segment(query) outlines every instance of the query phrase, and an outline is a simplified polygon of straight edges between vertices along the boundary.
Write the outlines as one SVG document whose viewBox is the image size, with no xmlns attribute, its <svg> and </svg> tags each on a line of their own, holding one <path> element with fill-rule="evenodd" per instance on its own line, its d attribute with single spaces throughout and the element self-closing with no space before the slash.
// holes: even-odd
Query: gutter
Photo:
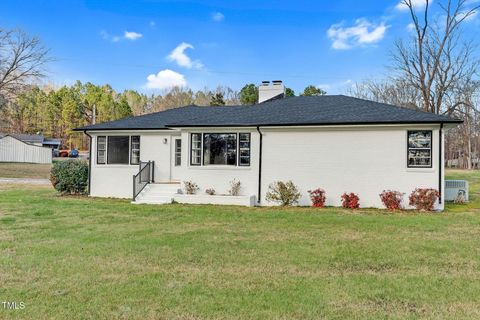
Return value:
<svg viewBox="0 0 480 320">
<path fill-rule="evenodd" d="M 432 125 L 448 123 L 457 124 L 463 123 L 463 120 L 452 119 L 454 120 L 440 121 L 374 121 L 352 122 L 310 122 L 288 123 L 265 123 L 261 124 L 249 123 L 243 124 L 235 123 L 213 124 L 166 124 L 167 128 L 192 128 L 199 127 L 197 128 L 212 127 L 256 127 L 260 126 L 265 127 L 310 127 L 333 126 L 350 126 L 354 127 L 358 126 L 385 125 L 410 125 L 415 124 Z M 102 129 L 106 131 L 111 129 Z"/>
<path fill-rule="evenodd" d="M 259 142 L 259 160 L 258 179 L 258 189 L 257 200 L 257 204 L 260 205 L 261 201 L 261 193 L 262 173 L 262 157 L 263 139 L 263 135 L 261 131 L 259 126 L 257 126 L 256 129 L 259 134 L 260 139 Z"/>
<path fill-rule="evenodd" d="M 89 143 L 89 159 L 88 176 L 88 195 L 92 194 L 91 193 L 91 170 L 92 152 L 92 136 L 88 134 L 86 130 L 83 130 L 84 134 L 88 136 L 90 140 Z"/>
<path fill-rule="evenodd" d="M 442 155 L 443 154 L 442 145 L 443 123 L 440 124 L 439 133 L 439 160 L 438 158 L 439 165 L 438 163 L 439 169 L 439 175 L 438 179 L 439 179 L 438 185 L 439 199 L 439 204 L 443 203 L 442 202 L 442 187 L 443 183 L 442 174 L 443 170 Z"/>
</svg>

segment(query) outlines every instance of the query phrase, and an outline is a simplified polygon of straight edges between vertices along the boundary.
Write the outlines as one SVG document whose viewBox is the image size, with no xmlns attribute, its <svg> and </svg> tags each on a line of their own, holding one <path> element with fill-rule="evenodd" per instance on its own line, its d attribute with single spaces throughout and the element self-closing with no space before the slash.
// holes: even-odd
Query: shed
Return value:
<svg viewBox="0 0 480 320">
<path fill-rule="evenodd" d="M 22 141 L 10 135 L 6 135 L 0 138 L 0 162 L 13 162 L 36 163 L 52 163 L 52 152 L 50 148 L 40 146 Z"/>
</svg>

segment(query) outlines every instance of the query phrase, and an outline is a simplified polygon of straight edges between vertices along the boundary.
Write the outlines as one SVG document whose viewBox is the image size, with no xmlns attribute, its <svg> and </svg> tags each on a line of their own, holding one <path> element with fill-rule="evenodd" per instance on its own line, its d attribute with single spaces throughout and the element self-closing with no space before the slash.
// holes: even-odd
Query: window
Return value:
<svg viewBox="0 0 480 320">
<path fill-rule="evenodd" d="M 408 147 L 407 162 L 409 168 L 432 168 L 432 130 L 423 130 L 421 131 L 408 131 Z"/>
<path fill-rule="evenodd" d="M 250 137 L 251 137 L 250 133 L 239 133 L 239 165 L 242 166 L 249 166 L 250 164 Z"/>
<path fill-rule="evenodd" d="M 106 137 L 104 136 L 98 136 L 97 139 L 97 164 L 105 164 L 106 162 Z"/>
<path fill-rule="evenodd" d="M 130 160 L 130 164 L 139 164 L 140 162 L 140 136 L 131 136 L 131 145 Z"/>
<path fill-rule="evenodd" d="M 129 136 L 108 136 L 107 159 L 107 164 L 129 164 Z"/>
<path fill-rule="evenodd" d="M 237 165 L 237 134 L 227 133 L 205 133 L 203 136 L 203 165 Z"/>
<path fill-rule="evenodd" d="M 202 143 L 201 138 L 201 134 L 199 133 L 192 133 L 191 136 L 191 165 L 201 165 L 201 145 Z"/>
<path fill-rule="evenodd" d="M 181 139 L 175 139 L 175 166 L 180 166 L 181 164 Z"/>
</svg>

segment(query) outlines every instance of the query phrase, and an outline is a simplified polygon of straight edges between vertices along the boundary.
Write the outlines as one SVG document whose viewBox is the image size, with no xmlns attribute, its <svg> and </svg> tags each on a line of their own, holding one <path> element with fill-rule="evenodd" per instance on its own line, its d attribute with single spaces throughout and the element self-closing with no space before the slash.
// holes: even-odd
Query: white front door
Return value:
<svg viewBox="0 0 480 320">
<path fill-rule="evenodd" d="M 174 181 L 179 181 L 179 174 L 180 168 L 182 165 L 182 158 L 181 154 L 182 148 L 182 141 L 181 136 L 172 136 L 171 151 L 171 180 Z"/>
</svg>

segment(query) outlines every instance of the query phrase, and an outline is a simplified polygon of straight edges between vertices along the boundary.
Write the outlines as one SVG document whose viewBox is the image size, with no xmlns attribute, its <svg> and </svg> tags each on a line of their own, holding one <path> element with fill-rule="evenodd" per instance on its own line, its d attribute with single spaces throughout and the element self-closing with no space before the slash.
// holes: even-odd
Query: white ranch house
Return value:
<svg viewBox="0 0 480 320">
<path fill-rule="evenodd" d="M 269 184 L 275 181 L 294 181 L 302 195 L 298 205 L 311 205 L 307 191 L 320 187 L 326 191 L 326 205 L 341 206 L 341 196 L 345 191 L 359 194 L 361 207 L 383 207 L 379 194 L 385 189 L 397 190 L 405 193 L 404 202 L 416 187 L 438 189 L 441 195 L 444 187 L 444 173 L 443 138 L 445 130 L 462 122 L 448 117 L 341 95 L 286 98 L 273 94 L 270 100 L 251 106 L 234 106 L 212 107 L 189 106 L 78 128 L 91 138 L 89 191 L 91 196 L 129 198 L 138 203 L 170 203 L 173 199 L 178 202 L 253 205 L 274 205 L 264 200 Z M 241 195 L 236 197 L 223 195 L 211 196 L 205 193 L 205 189 L 214 188 L 217 194 L 226 194 L 233 179 L 241 181 Z M 181 194 L 184 181 L 194 181 L 200 188 L 196 195 Z M 283 90 L 283 84 L 262 84 L 270 90 L 276 86 Z M 441 196 L 435 209 L 443 210 L 444 202 Z"/>
</svg>

